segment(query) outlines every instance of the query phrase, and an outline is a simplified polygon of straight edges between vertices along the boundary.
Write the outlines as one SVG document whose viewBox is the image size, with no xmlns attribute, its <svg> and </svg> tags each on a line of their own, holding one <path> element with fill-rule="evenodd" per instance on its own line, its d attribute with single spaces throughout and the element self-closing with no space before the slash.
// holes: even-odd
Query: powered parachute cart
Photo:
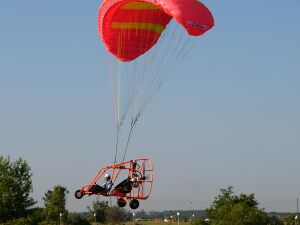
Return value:
<svg viewBox="0 0 300 225">
<path fill-rule="evenodd" d="M 154 173 L 152 162 L 150 159 L 144 158 L 139 159 L 131 160 L 111 165 L 101 169 L 90 183 L 75 192 L 75 198 L 80 199 L 85 195 L 95 195 L 109 197 L 113 197 L 117 198 L 117 203 L 119 207 L 125 207 L 128 202 L 129 206 L 133 209 L 137 209 L 139 206 L 139 200 L 146 200 L 150 195 L 152 188 Z M 106 182 L 102 185 L 97 184 L 97 182 Z M 106 179 L 109 177 L 109 180 Z"/>
</svg>

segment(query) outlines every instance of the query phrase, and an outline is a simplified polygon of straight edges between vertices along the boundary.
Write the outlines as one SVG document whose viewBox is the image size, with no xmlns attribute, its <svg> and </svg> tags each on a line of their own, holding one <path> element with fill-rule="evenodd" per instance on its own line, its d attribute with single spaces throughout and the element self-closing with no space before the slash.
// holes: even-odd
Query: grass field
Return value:
<svg viewBox="0 0 300 225">
<path fill-rule="evenodd" d="M 131 220 L 131 222 L 126 222 L 125 225 L 178 225 L 178 222 L 166 222 L 160 221 L 156 220 L 158 221 L 135 221 L 134 224 Z M 191 225 L 191 223 L 189 222 L 182 222 L 180 221 L 179 225 Z"/>
<path fill-rule="evenodd" d="M 156 220 L 158 221 L 135 221 L 133 224 L 133 221 L 131 221 L 124 223 L 119 224 L 121 225 L 178 225 L 178 222 L 166 222 L 160 221 Z M 180 221 L 179 225 L 191 225 L 191 223 L 189 222 L 182 222 Z M 97 223 L 93 222 L 90 224 L 95 225 L 100 225 L 100 223 Z"/>
</svg>

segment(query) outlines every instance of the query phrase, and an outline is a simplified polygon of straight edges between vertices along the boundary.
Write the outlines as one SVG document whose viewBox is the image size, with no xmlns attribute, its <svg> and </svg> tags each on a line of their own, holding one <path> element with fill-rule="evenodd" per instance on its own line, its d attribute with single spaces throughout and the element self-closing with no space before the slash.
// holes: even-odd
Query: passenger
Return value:
<svg viewBox="0 0 300 225">
<path fill-rule="evenodd" d="M 105 174 L 105 182 L 104 184 L 100 186 L 101 185 L 95 184 L 91 189 L 91 191 L 93 194 L 106 193 L 110 191 L 113 185 L 113 183 L 110 175 L 109 174 Z"/>
</svg>

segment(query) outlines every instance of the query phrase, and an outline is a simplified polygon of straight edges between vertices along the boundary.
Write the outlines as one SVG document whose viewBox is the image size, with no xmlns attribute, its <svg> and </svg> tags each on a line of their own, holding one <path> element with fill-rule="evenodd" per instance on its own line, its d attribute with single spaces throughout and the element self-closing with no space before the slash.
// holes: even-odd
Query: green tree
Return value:
<svg viewBox="0 0 300 225">
<path fill-rule="evenodd" d="M 59 185 L 56 185 L 53 190 L 49 190 L 45 193 L 45 197 L 43 198 L 45 207 L 44 210 L 44 215 L 47 221 L 59 221 L 60 219 L 60 213 L 62 216 L 62 220 L 66 219 L 68 215 L 68 212 L 65 207 L 66 203 L 66 195 L 69 193 L 66 187 L 63 187 Z"/>
<path fill-rule="evenodd" d="M 142 210 L 136 212 L 136 218 L 146 218 L 146 214 L 145 210 L 142 209 Z"/>
<path fill-rule="evenodd" d="M 209 223 L 202 219 L 196 219 L 196 220 L 191 222 L 190 224 L 193 225 L 209 225 Z"/>
<path fill-rule="evenodd" d="M 132 219 L 132 214 L 128 212 L 124 209 L 117 206 L 111 206 L 113 207 L 108 207 L 106 211 L 107 219 L 106 221 L 110 223 L 116 223 L 125 222 Z"/>
<path fill-rule="evenodd" d="M 96 222 L 102 223 L 106 223 L 107 217 L 107 211 L 109 207 L 108 205 L 108 201 L 100 201 L 97 199 L 98 200 L 94 201 L 93 200 L 92 207 L 87 206 L 89 211 L 93 216 L 95 213 L 96 217 Z"/>
<path fill-rule="evenodd" d="M 34 225 L 33 221 L 30 219 L 22 217 L 22 218 L 15 219 L 7 221 L 3 224 L 0 225 Z"/>
<path fill-rule="evenodd" d="M 90 224 L 87 219 L 80 215 L 81 214 L 75 213 L 70 213 L 67 220 L 67 224 L 72 225 L 90 225 Z"/>
<path fill-rule="evenodd" d="M 0 156 L 0 191 L 1 189 L 0 198 L 0 223 L 9 220 L 27 216 L 30 209 L 35 203 L 35 202 L 31 196 L 32 190 L 32 179 L 31 181 L 32 173 L 29 171 L 31 170 L 27 162 L 21 158 L 20 158 L 13 162 L 11 162 L 9 157 Z"/>
<path fill-rule="evenodd" d="M 296 221 L 295 219 L 296 215 L 292 214 L 293 215 L 290 215 L 284 219 L 285 224 L 290 225 L 294 225 Z M 299 223 L 300 217 L 298 220 L 298 224 L 300 224 L 300 221 Z"/>
<path fill-rule="evenodd" d="M 209 217 L 211 225 L 267 225 L 271 224 L 282 225 L 283 223 L 274 217 L 269 216 L 263 209 L 258 208 L 258 204 L 253 194 L 247 195 L 242 193 L 240 196 L 234 195 L 233 188 L 229 187 L 226 189 L 221 189 L 221 194 L 216 197 L 211 207 L 207 211 L 207 216 Z"/>
<path fill-rule="evenodd" d="M 272 215 L 270 215 L 269 218 L 269 224 L 272 225 L 282 225 L 285 223 L 277 217 Z"/>
<path fill-rule="evenodd" d="M 30 213 L 29 211 L 27 217 L 22 217 L 15 219 L 9 220 L 4 223 L 0 223 L 0 225 L 40 225 L 40 223 L 44 220 L 42 215 L 43 209 L 41 208 L 32 208 L 34 209 L 30 209 Z"/>
<path fill-rule="evenodd" d="M 32 222 L 32 225 L 37 225 L 41 222 L 45 220 L 43 213 L 44 209 L 42 208 L 37 207 L 32 209 L 31 209 L 27 218 Z"/>
</svg>

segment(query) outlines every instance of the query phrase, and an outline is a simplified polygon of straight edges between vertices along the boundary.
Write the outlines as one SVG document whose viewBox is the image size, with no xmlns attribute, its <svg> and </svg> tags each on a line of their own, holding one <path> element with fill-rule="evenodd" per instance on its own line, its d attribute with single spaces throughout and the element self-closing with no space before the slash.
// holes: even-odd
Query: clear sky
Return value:
<svg viewBox="0 0 300 225">
<path fill-rule="evenodd" d="M 153 159 L 156 172 L 154 189 L 150 200 L 141 204 L 141 209 L 150 210 L 175 209 L 188 209 L 190 200 L 194 209 L 203 209 L 209 206 L 219 189 L 232 185 L 237 193 L 255 193 L 257 199 L 267 211 L 296 211 L 296 196 L 300 195 L 299 169 L 300 165 L 300 43 L 300 0 L 282 1 L 278 0 L 226 1 L 205 0 L 206 4 L 214 14 L 216 26 L 201 41 L 188 57 L 177 69 L 148 108 L 137 127 L 128 158 L 147 156 Z M 107 68 L 107 56 L 97 32 L 97 14 L 101 1 L 92 0 L 88 1 L 38 1 L 29 0 L 25 1 L 0 1 L 0 155 L 9 155 L 13 160 L 20 156 L 28 161 L 33 171 L 34 198 L 42 205 L 42 198 L 45 192 L 57 184 L 66 186 L 70 192 L 67 206 L 70 211 L 84 211 L 95 197 L 74 200 L 73 192 L 90 181 L 98 169 L 111 163 L 115 144 L 115 126 L 112 97 Z"/>
</svg>

